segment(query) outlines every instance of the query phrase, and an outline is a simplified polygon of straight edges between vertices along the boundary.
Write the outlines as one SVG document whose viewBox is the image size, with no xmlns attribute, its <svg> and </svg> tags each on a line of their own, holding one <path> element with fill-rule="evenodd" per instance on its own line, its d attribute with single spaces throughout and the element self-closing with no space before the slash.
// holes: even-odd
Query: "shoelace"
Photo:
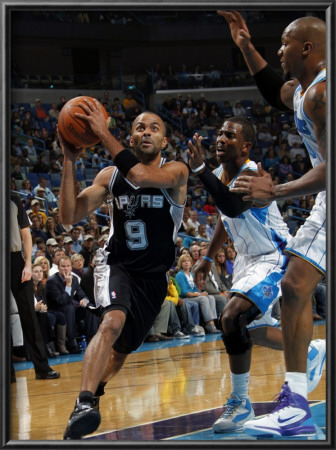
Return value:
<svg viewBox="0 0 336 450">
<path fill-rule="evenodd" d="M 274 412 L 280 409 L 290 406 L 290 403 L 291 393 L 286 387 L 284 388 L 283 388 L 281 392 L 275 396 L 273 397 L 276 397 L 274 403 L 273 401 L 274 408 L 272 412 Z"/>
<path fill-rule="evenodd" d="M 226 418 L 232 415 L 236 410 L 239 407 L 240 403 L 237 403 L 233 401 L 228 400 L 228 403 L 226 404 L 226 408 L 224 412 L 221 417 L 224 418 Z"/>
</svg>

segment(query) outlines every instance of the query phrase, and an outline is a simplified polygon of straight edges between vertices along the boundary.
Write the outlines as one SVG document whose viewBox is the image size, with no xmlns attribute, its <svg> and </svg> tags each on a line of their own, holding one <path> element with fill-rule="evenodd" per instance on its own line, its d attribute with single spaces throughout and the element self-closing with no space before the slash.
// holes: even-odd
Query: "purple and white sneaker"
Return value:
<svg viewBox="0 0 336 450">
<path fill-rule="evenodd" d="M 277 404 L 273 412 L 258 419 L 248 421 L 244 423 L 243 427 L 246 434 L 256 437 L 259 436 L 264 437 L 290 437 L 311 436 L 316 434 L 315 426 L 312 419 L 311 414 L 307 400 L 299 394 L 293 393 L 286 382 L 285 382 L 279 395 L 276 401 Z"/>
</svg>

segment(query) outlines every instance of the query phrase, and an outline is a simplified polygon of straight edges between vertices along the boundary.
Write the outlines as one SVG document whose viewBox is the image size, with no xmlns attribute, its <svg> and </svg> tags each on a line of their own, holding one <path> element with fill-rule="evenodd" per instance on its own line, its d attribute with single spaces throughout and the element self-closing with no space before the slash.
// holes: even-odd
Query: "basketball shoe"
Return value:
<svg viewBox="0 0 336 450">
<path fill-rule="evenodd" d="M 302 396 L 292 392 L 286 381 L 276 401 L 277 405 L 273 412 L 263 417 L 248 421 L 243 426 L 245 433 L 251 436 L 274 437 L 290 437 L 311 436 L 317 433 L 312 419 L 311 414 L 307 400 Z"/>
<path fill-rule="evenodd" d="M 224 412 L 217 421 L 213 424 L 212 428 L 213 432 L 218 433 L 223 433 L 231 431 L 237 431 L 242 429 L 243 425 L 246 421 L 251 420 L 255 417 L 249 398 L 241 399 L 237 394 L 231 393 L 230 397 L 228 398 L 227 403 L 224 407 Z"/>
<path fill-rule="evenodd" d="M 321 378 L 324 364 L 326 357 L 326 340 L 319 339 L 311 341 L 308 351 L 307 368 L 307 372 L 308 392 L 312 392 L 317 386 Z"/>
<path fill-rule="evenodd" d="M 99 409 L 92 404 L 85 402 L 80 402 L 77 398 L 74 410 L 70 416 L 67 427 L 65 431 L 63 439 L 66 440 L 80 439 L 84 436 L 93 432 L 99 427 L 101 420 Z"/>
</svg>

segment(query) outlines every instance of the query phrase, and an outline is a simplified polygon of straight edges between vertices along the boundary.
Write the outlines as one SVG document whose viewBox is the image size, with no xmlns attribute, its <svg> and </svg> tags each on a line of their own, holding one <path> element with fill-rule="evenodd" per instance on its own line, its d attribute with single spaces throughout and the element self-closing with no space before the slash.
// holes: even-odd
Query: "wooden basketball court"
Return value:
<svg viewBox="0 0 336 450">
<path fill-rule="evenodd" d="M 253 439 L 243 433 L 225 435 L 212 433 L 211 425 L 221 414 L 223 405 L 230 393 L 230 377 L 228 360 L 220 335 L 208 335 L 201 338 L 194 337 L 187 340 L 177 340 L 155 343 L 146 343 L 135 353 L 131 354 L 121 372 L 109 382 L 105 389 L 106 393 L 101 399 L 100 406 L 102 421 L 98 430 L 85 440 L 125 440 L 129 441 L 162 440 L 244 440 Z M 34 372 L 31 363 L 15 363 L 17 382 L 11 385 L 10 439 L 15 441 L 30 440 L 42 441 L 61 440 L 79 390 L 83 354 L 59 357 L 50 360 L 50 365 L 61 373 L 61 378 L 54 380 L 35 380 Z M 273 398 L 280 390 L 284 377 L 284 361 L 282 352 L 255 346 L 253 352 L 250 385 L 250 397 L 257 416 L 271 411 Z M 316 389 L 307 397 L 311 402 L 314 421 L 318 426 L 318 433 L 315 439 L 325 440 L 326 426 L 326 380 L 324 371 L 321 381 Z M 324 321 L 314 326 L 314 338 L 326 338 L 326 327 Z"/>
</svg>

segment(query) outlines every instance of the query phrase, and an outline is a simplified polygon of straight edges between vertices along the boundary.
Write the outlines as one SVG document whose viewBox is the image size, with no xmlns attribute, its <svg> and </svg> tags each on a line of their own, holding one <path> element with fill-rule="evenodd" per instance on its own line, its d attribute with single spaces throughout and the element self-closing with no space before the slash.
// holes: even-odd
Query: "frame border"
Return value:
<svg viewBox="0 0 336 450">
<path fill-rule="evenodd" d="M 336 249 L 335 244 L 335 221 L 333 208 L 336 191 L 334 172 L 336 167 L 335 160 L 335 153 L 330 150 L 335 148 L 335 90 L 334 86 L 335 74 L 335 27 L 336 17 L 335 0 L 323 1 L 287 0 L 283 2 L 274 1 L 270 4 L 268 0 L 234 1 L 218 0 L 207 2 L 200 0 L 179 0 L 140 1 L 108 0 L 78 2 L 50 0 L 47 5 L 40 0 L 30 1 L 1 0 L 1 11 L 0 15 L 2 35 L 1 56 L 0 66 L 1 72 L 1 97 L 3 108 L 0 133 L 2 148 L 0 152 L 1 172 L 1 215 L 0 262 L 1 292 L 2 301 L 1 306 L 2 319 L 0 356 L 2 361 L 0 378 L 2 390 L 1 396 L 2 404 L 0 444 L 1 448 L 29 448 L 33 449 L 42 448 L 118 448 L 160 449 L 165 448 L 223 448 L 242 449 L 255 447 L 272 448 L 336 448 L 335 415 L 335 382 L 335 351 L 336 333 L 332 321 L 335 317 L 335 311 L 331 296 L 336 291 L 334 274 Z M 182 10 L 220 9 L 267 10 L 325 10 L 326 16 L 328 45 L 327 50 L 327 78 L 332 81 L 327 86 L 327 128 L 328 132 L 327 175 L 327 266 L 329 270 L 327 277 L 327 310 L 328 318 L 326 327 L 328 344 L 327 349 L 327 408 L 326 413 L 327 441 L 222 441 L 146 441 L 142 442 L 134 441 L 79 441 L 10 441 L 10 419 L 6 416 L 10 415 L 10 348 L 8 344 L 10 337 L 10 327 L 7 318 L 9 314 L 8 296 L 10 275 L 8 261 L 10 257 L 9 245 L 10 222 L 8 213 L 10 161 L 9 154 L 10 140 L 8 111 L 10 107 L 10 70 L 8 46 L 10 42 L 10 11 L 18 9 L 39 9 L 47 9 L 98 9 L 114 10 L 141 9 L 169 9 L 174 8 Z"/>
</svg>

